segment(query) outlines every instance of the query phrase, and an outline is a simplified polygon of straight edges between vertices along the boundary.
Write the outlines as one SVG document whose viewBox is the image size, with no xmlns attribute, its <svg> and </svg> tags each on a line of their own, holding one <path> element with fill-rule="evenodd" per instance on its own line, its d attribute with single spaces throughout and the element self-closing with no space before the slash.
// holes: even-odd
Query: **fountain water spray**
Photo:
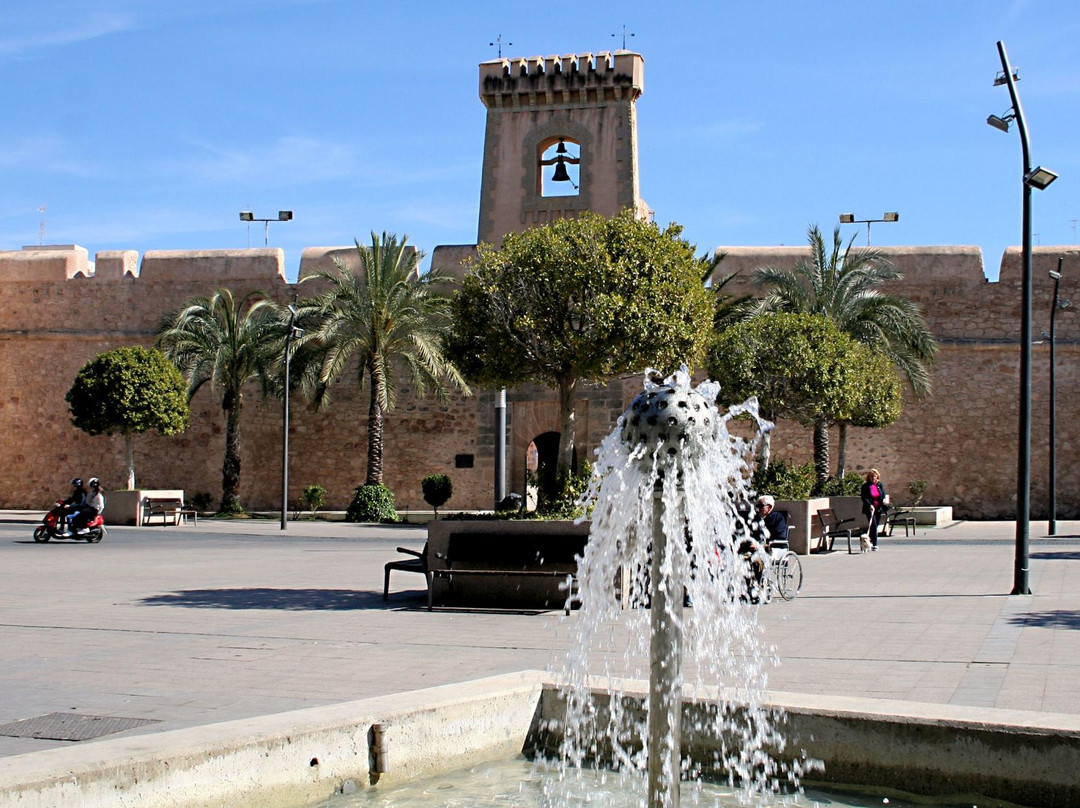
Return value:
<svg viewBox="0 0 1080 808">
<path fill-rule="evenodd" d="M 567 663 L 562 755 L 571 772 L 598 758 L 608 758 L 616 770 L 647 771 L 647 808 L 678 808 L 682 779 L 693 783 L 703 773 L 722 774 L 749 794 L 776 792 L 784 781 L 797 785 L 804 765 L 783 765 L 775 758 L 785 747 L 776 719 L 762 704 L 770 655 L 761 640 L 746 562 L 739 553 L 741 541 L 749 535 L 750 461 L 771 424 L 758 416 L 756 399 L 721 412 L 713 404 L 720 386 L 707 381 L 692 390 L 686 368 L 657 384 L 657 373 L 647 370 L 644 392 L 637 396 L 598 450 L 593 479 L 582 501 L 593 508 L 590 538 L 578 570 L 581 615 Z M 620 677 L 640 678 L 647 665 L 649 683 L 648 714 L 643 728 L 633 706 L 619 692 Z M 709 760 L 694 760 L 682 752 L 684 735 L 713 738 L 716 751 Z M 691 726 L 683 727 L 682 704 L 689 697 L 709 704 Z M 736 417 L 749 426 L 728 431 Z"/>
</svg>

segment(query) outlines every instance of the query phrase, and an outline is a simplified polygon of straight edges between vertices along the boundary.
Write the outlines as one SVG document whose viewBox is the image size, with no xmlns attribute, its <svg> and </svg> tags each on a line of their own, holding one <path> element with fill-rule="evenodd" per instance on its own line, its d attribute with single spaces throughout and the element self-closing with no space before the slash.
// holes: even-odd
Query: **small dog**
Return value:
<svg viewBox="0 0 1080 808">
<path fill-rule="evenodd" d="M 868 535 L 861 535 L 860 538 L 860 552 L 863 553 L 869 552 L 872 548 L 871 542 Z"/>
</svg>

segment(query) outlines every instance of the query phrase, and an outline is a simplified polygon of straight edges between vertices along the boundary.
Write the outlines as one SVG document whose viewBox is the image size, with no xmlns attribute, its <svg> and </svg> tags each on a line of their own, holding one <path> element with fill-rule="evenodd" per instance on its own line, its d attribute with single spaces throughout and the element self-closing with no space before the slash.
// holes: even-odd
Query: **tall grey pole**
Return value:
<svg viewBox="0 0 1080 808">
<path fill-rule="evenodd" d="M 1013 595 L 1031 594 L 1029 582 L 1031 421 L 1032 309 L 1031 187 L 1027 179 L 1031 169 L 1029 142 L 1025 119 L 1005 47 L 1001 40 L 997 45 L 1021 140 L 1023 159 L 1022 186 L 1022 293 L 1020 346 L 1021 350 L 1019 392 L 1019 425 L 1017 471 L 1017 501 Z"/>
<path fill-rule="evenodd" d="M 650 581 L 650 674 L 648 727 L 648 808 L 680 808 L 680 792 L 682 681 L 681 677 L 682 635 L 681 620 L 683 578 L 674 567 L 674 557 L 669 561 L 667 557 L 674 552 L 664 531 L 663 480 L 657 482 L 654 492 Z M 667 577 L 662 574 L 666 565 L 672 571 Z"/>
<path fill-rule="evenodd" d="M 1056 312 L 1059 307 L 1059 289 L 1063 257 L 1059 257 L 1057 272 L 1055 277 L 1049 329 L 1050 355 L 1049 382 L 1050 389 L 1049 408 L 1049 474 L 1048 535 L 1056 535 L 1056 347 L 1055 322 Z"/>
<path fill-rule="evenodd" d="M 291 342 L 296 332 L 295 323 L 297 311 L 294 305 L 289 305 L 290 317 L 285 342 L 283 375 L 284 379 L 283 398 L 282 481 L 281 514 L 280 529 L 287 530 L 288 498 L 289 453 L 290 387 L 290 362 Z"/>
<path fill-rule="evenodd" d="M 496 509 L 507 496 L 506 463 L 507 448 L 506 431 L 507 424 L 506 411 L 506 390 L 503 388 L 498 391 L 495 412 L 495 447 L 494 470 L 494 502 Z"/>
</svg>

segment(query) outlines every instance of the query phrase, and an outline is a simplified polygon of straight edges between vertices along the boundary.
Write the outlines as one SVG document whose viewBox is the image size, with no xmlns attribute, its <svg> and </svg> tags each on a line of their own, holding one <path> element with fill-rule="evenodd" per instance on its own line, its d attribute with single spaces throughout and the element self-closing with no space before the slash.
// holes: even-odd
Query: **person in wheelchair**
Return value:
<svg viewBox="0 0 1080 808">
<path fill-rule="evenodd" d="M 766 564 L 770 563 L 770 551 L 774 545 L 787 547 L 788 537 L 788 525 L 784 513 L 775 509 L 775 498 L 769 495 L 762 495 L 756 500 L 754 517 L 750 521 L 750 535 L 741 541 L 738 552 L 748 567 L 747 586 L 747 596 L 752 604 L 759 602 L 763 588 L 763 580 Z"/>
</svg>

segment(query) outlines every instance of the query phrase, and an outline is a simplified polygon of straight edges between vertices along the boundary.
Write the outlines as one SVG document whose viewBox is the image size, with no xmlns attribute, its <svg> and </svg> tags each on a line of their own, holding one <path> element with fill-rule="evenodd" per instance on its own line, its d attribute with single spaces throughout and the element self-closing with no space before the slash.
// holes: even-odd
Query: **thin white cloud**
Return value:
<svg viewBox="0 0 1080 808">
<path fill-rule="evenodd" d="M 24 57 L 36 50 L 63 46 L 86 41 L 133 29 L 137 25 L 131 16 L 121 13 L 104 13 L 98 12 L 85 19 L 72 21 L 56 26 L 20 32 L 9 29 L 7 35 L 0 37 L 0 59 Z"/>
<path fill-rule="evenodd" d="M 26 137 L 6 142 L 0 141 L 0 168 L 47 174 L 57 174 L 85 178 L 101 176 L 101 171 L 99 167 L 71 153 L 68 141 L 54 135 L 41 134 L 32 138 Z"/>
</svg>

